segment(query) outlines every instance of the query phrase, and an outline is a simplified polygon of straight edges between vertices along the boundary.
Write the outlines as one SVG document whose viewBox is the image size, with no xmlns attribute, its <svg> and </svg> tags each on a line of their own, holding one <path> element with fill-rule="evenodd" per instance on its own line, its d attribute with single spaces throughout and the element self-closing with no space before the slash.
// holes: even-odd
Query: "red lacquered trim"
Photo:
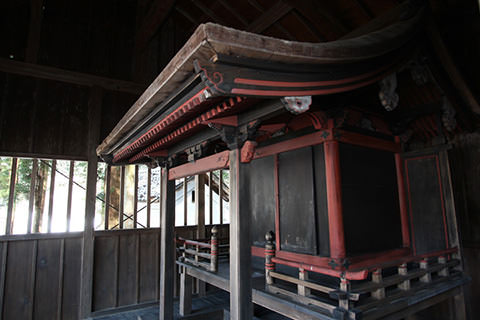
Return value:
<svg viewBox="0 0 480 320">
<path fill-rule="evenodd" d="M 263 258 L 265 254 L 265 249 L 261 247 L 251 246 L 251 252 L 252 256 L 261 257 Z"/>
<path fill-rule="evenodd" d="M 400 154 L 396 152 L 395 156 L 396 172 L 397 180 L 397 184 L 399 199 L 399 204 L 401 221 L 402 235 L 402 242 L 404 247 L 410 247 L 411 243 L 410 242 L 410 235 L 408 219 L 407 203 L 405 189 L 405 184 L 403 172 L 402 167 L 403 162 Z M 396 136 L 396 140 L 398 143 L 398 139 Z"/>
<path fill-rule="evenodd" d="M 386 140 L 364 135 L 357 133 L 339 129 L 334 129 L 334 134 L 335 140 L 345 143 L 366 147 L 374 149 L 382 150 L 391 152 L 396 153 L 401 152 L 401 147 L 398 143 Z"/>
<path fill-rule="evenodd" d="M 269 156 L 302 148 L 319 144 L 325 142 L 327 137 L 332 135 L 331 130 L 325 130 L 305 135 L 300 137 L 291 139 L 256 149 L 254 155 L 253 159 L 257 159 Z"/>
<path fill-rule="evenodd" d="M 437 169 L 438 180 L 441 198 L 441 203 L 443 219 L 444 228 L 445 236 L 445 240 L 446 248 L 450 247 L 449 246 L 449 241 L 447 224 L 446 217 L 446 212 L 444 200 L 443 187 L 441 176 L 439 160 L 439 156 L 435 154 Z"/>
<path fill-rule="evenodd" d="M 328 213 L 329 229 L 330 251 L 331 258 L 339 259 L 344 258 L 346 254 L 344 233 L 343 216 L 340 164 L 339 151 L 339 145 L 337 141 L 327 141 L 324 145 L 326 180 Z"/>
<path fill-rule="evenodd" d="M 354 271 L 355 272 L 347 271 L 341 271 L 329 269 L 307 264 L 281 259 L 273 256 L 272 261 L 277 264 L 280 264 L 309 271 L 314 272 L 339 278 L 344 277 L 349 280 L 363 280 L 367 278 L 368 274 L 368 270 Z"/>
<path fill-rule="evenodd" d="M 292 252 L 287 251 L 277 250 L 275 254 L 276 257 L 287 260 L 296 261 L 307 264 L 325 268 L 333 268 L 328 264 L 333 260 L 329 257 L 325 257 L 315 256 L 307 254 L 303 254 Z M 339 265 L 339 269 L 341 269 L 340 267 Z"/>
</svg>

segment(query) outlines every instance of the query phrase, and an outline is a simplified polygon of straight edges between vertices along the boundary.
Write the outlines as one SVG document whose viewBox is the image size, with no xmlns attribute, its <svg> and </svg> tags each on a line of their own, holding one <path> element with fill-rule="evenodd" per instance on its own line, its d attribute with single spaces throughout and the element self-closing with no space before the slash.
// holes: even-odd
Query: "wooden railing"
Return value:
<svg viewBox="0 0 480 320">
<path fill-rule="evenodd" d="M 388 313 L 399 306 L 393 302 L 446 280 L 458 277 L 460 273 L 452 269 L 459 265 L 459 260 L 450 258 L 456 252 L 456 248 L 445 251 L 421 256 L 410 256 L 384 270 L 375 267 L 354 272 L 337 271 L 287 260 L 275 258 L 274 234 L 270 232 L 266 234 L 265 261 L 266 290 L 273 293 L 284 295 L 298 302 L 319 307 L 328 312 L 331 316 L 352 319 L 360 319 L 364 313 L 370 310 L 381 307 L 382 311 L 375 311 Z M 331 285 L 332 281 L 322 283 L 309 279 L 310 273 L 317 273 L 338 279 L 338 286 Z M 278 264 L 298 269 L 298 277 L 275 271 Z"/>
<path fill-rule="evenodd" d="M 179 261 L 197 266 L 212 272 L 217 272 L 218 268 L 218 256 L 226 254 L 223 250 L 224 248 L 228 248 L 228 244 L 219 244 L 218 235 L 218 230 L 216 226 L 214 226 L 211 231 L 211 237 L 209 241 L 193 240 L 185 239 L 180 237 L 176 239 L 178 245 L 177 252 L 179 255 Z"/>
</svg>

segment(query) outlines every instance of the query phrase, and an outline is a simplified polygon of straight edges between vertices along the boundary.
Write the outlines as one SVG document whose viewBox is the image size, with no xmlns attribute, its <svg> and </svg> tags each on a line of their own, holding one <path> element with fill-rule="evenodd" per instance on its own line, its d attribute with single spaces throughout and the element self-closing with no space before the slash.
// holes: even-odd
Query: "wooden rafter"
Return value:
<svg viewBox="0 0 480 320">
<path fill-rule="evenodd" d="M 70 71 L 62 69 L 17 61 L 0 58 L 0 72 L 10 73 L 38 78 L 51 80 L 85 86 L 91 87 L 96 86 L 109 90 L 115 91 L 126 92 L 134 94 L 141 94 L 145 88 L 144 85 L 127 81 L 114 79 L 88 74 Z"/>
<path fill-rule="evenodd" d="M 227 26 L 230 25 L 225 19 L 220 16 L 219 16 L 212 11 L 211 9 L 206 6 L 201 2 L 197 0 L 191 0 L 193 4 L 197 7 L 214 22 L 217 23 Z"/>
<path fill-rule="evenodd" d="M 136 52 L 141 51 L 145 48 L 149 41 L 157 31 L 159 27 L 163 24 L 170 11 L 173 7 L 175 0 L 155 0 L 151 7 L 137 32 L 135 47 Z"/>
<path fill-rule="evenodd" d="M 314 2 L 310 0 L 302 1 L 288 0 L 289 3 L 294 7 L 314 25 L 318 30 L 322 30 L 325 27 L 318 23 L 318 22 L 322 17 L 330 23 L 333 27 L 333 33 L 337 34 L 337 36 L 349 32 L 349 28 L 331 13 L 322 3 L 318 1 Z"/>
<path fill-rule="evenodd" d="M 248 26 L 246 30 L 251 32 L 260 33 L 264 31 L 280 19 L 290 12 L 293 8 L 291 5 L 283 1 L 276 2 L 276 4 L 266 11 L 258 18 Z"/>
</svg>

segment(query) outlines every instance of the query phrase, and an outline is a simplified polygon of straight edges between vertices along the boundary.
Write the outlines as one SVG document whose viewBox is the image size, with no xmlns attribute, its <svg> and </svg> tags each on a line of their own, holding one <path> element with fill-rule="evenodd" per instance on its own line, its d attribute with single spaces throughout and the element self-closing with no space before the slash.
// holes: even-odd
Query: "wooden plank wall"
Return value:
<svg viewBox="0 0 480 320">
<path fill-rule="evenodd" d="M 81 233 L 65 234 L 3 237 L 0 241 L 1 247 L 1 288 L 2 306 L 1 313 L 3 319 L 77 319 L 78 311 L 80 265 L 81 248 Z"/>
<path fill-rule="evenodd" d="M 480 313 L 480 303 L 474 303 L 479 301 L 480 293 L 480 275 L 479 271 L 480 257 L 480 219 L 480 199 L 479 195 L 480 185 L 480 149 L 480 133 L 476 133 L 466 134 L 458 138 L 453 147 L 448 153 L 455 201 L 455 206 L 460 233 L 463 257 L 463 264 L 465 273 L 472 277 L 472 282 L 465 287 L 465 299 L 468 318 L 475 319 Z"/>
<path fill-rule="evenodd" d="M 37 234 L 0 237 L 0 319 L 78 319 L 82 233 Z M 160 228 L 105 231 L 95 231 L 93 294 L 93 312 L 103 311 L 114 308 L 156 302 L 159 294 L 159 244 Z M 195 238 L 196 226 L 176 228 L 176 235 L 187 238 Z M 228 225 L 219 226 L 219 238 L 228 237 Z M 211 226 L 206 226 L 206 235 L 210 236 Z"/>
</svg>

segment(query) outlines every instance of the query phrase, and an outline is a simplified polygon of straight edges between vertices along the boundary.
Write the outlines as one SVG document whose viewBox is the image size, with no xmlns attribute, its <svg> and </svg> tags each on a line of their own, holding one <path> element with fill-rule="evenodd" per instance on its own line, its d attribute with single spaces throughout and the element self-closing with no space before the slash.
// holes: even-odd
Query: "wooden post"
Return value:
<svg viewBox="0 0 480 320">
<path fill-rule="evenodd" d="M 151 169 L 149 166 L 147 176 L 147 204 L 146 202 L 147 209 L 146 207 L 147 213 L 147 228 L 150 228 L 151 222 L 151 207 L 150 203 L 151 199 Z"/>
<path fill-rule="evenodd" d="M 160 253 L 161 257 L 160 262 L 160 287 L 159 320 L 173 320 L 174 277 L 173 273 L 175 264 L 174 257 L 175 248 L 174 239 L 175 205 L 175 180 L 168 180 L 168 166 L 162 170 L 161 185 L 161 212 Z"/>
<path fill-rule="evenodd" d="M 302 285 L 298 284 L 297 287 L 298 294 L 302 296 L 309 296 L 310 294 L 310 289 Z M 308 271 L 302 268 L 300 268 L 299 271 L 299 279 L 302 280 L 306 281 L 309 279 L 308 275 Z"/>
<path fill-rule="evenodd" d="M 187 270 L 185 267 L 181 267 L 180 286 L 179 309 L 180 316 L 185 316 L 191 313 L 192 309 L 192 277 L 187 274 Z"/>
<path fill-rule="evenodd" d="M 407 263 L 402 263 L 398 268 L 398 274 L 404 276 L 406 276 L 408 273 Z M 398 284 L 398 288 L 402 290 L 410 290 L 410 280 L 406 280 Z"/>
<path fill-rule="evenodd" d="M 214 226 L 211 231 L 211 260 L 210 271 L 215 272 L 217 272 L 218 268 L 218 237 L 217 239 L 218 230 L 216 226 Z"/>
<path fill-rule="evenodd" d="M 120 181 L 120 190 L 119 209 L 118 213 L 119 217 L 119 229 L 123 229 L 124 225 L 124 206 L 125 186 L 125 165 L 121 166 Z"/>
<path fill-rule="evenodd" d="M 273 279 L 270 274 L 270 271 L 274 271 L 275 269 L 275 265 L 272 261 L 273 256 L 274 258 L 275 253 L 275 249 L 273 241 L 274 237 L 274 232 L 270 231 L 266 233 L 265 237 L 266 241 L 265 250 L 265 273 L 266 285 L 272 285 L 273 283 Z"/>
<path fill-rule="evenodd" d="M 438 274 L 438 275 L 443 276 L 449 276 L 449 270 L 447 266 L 446 267 L 447 260 L 445 256 L 442 256 L 438 257 L 438 263 L 445 266 L 444 267 L 444 268 L 439 271 Z"/>
<path fill-rule="evenodd" d="M 209 217 L 210 225 L 213 225 L 213 186 L 213 172 L 212 170 L 209 174 Z"/>
<path fill-rule="evenodd" d="M 372 274 L 372 282 L 378 284 L 382 283 L 382 269 L 376 269 Z M 371 293 L 372 297 L 379 300 L 385 298 L 385 288 L 383 287 L 376 290 Z"/>
<path fill-rule="evenodd" d="M 54 196 L 55 181 L 56 169 L 56 160 L 52 160 L 51 174 L 50 181 L 49 203 L 48 210 L 48 225 L 47 232 L 51 234 L 52 224 L 52 216 L 53 212 Z"/>
<path fill-rule="evenodd" d="M 31 233 L 33 218 L 33 212 L 35 193 L 35 187 L 38 169 L 38 160 L 33 158 L 32 169 L 30 184 L 29 205 L 28 213 L 27 230 L 27 234 Z"/>
<path fill-rule="evenodd" d="M 345 278 L 347 277 L 342 276 L 340 280 L 340 290 L 346 293 L 348 293 L 350 290 L 350 283 L 348 279 Z M 339 307 L 345 310 L 348 310 L 349 308 L 349 302 L 348 295 L 344 295 L 346 296 L 342 299 L 339 299 Z"/>
<path fill-rule="evenodd" d="M 188 216 L 188 184 L 187 177 L 185 177 L 183 183 L 183 196 L 184 204 L 183 202 L 184 208 L 184 226 L 188 225 L 187 224 Z"/>
<path fill-rule="evenodd" d="M 410 239 L 410 235 L 408 218 L 407 201 L 404 178 L 403 167 L 403 161 L 400 154 L 396 153 L 395 156 L 396 171 L 397 183 L 399 199 L 399 204 L 401 221 L 402 237 L 402 241 L 403 247 L 409 248 L 411 244 Z M 399 144 L 399 139 L 397 136 L 394 140 Z"/>
<path fill-rule="evenodd" d="M 87 183 L 85 213 L 85 221 L 82 245 L 80 284 L 79 318 L 84 319 L 90 316 L 92 309 L 93 270 L 94 252 L 94 223 L 96 196 L 97 170 L 98 159 L 95 151 L 99 139 L 100 127 L 100 121 L 103 90 L 97 87 L 92 87 L 88 107 L 88 116 L 89 124 L 87 145 L 88 147 L 88 162 Z"/>
<path fill-rule="evenodd" d="M 11 234 L 12 229 L 13 225 L 13 220 L 12 218 L 13 212 L 15 188 L 16 180 L 18 159 L 16 158 L 12 158 L 11 173 L 10 177 L 9 194 L 7 212 L 6 227 L 5 234 L 7 235 Z"/>
<path fill-rule="evenodd" d="M 111 179 L 111 166 L 107 165 L 105 177 L 105 203 L 104 220 L 105 218 L 104 224 L 104 228 L 105 230 L 109 230 L 109 225 L 110 205 L 110 199 Z"/>
<path fill-rule="evenodd" d="M 137 213 L 138 207 L 137 209 L 138 199 L 138 173 L 139 169 L 138 165 L 135 165 L 134 176 L 134 195 L 133 214 L 133 228 L 136 229 L 137 227 L 138 214 Z"/>
<path fill-rule="evenodd" d="M 326 178 L 327 196 L 328 212 L 329 232 L 330 254 L 332 258 L 337 259 L 345 258 L 346 254 L 344 233 L 343 218 L 341 181 L 339 153 L 339 143 L 336 141 L 326 141 L 324 145 L 325 161 Z"/>
<path fill-rule="evenodd" d="M 426 274 L 420 277 L 420 282 L 426 283 L 430 283 L 432 281 L 431 274 L 432 273 L 428 272 Z M 428 269 L 428 261 L 425 259 L 423 259 L 420 263 L 420 268 L 425 270 Z"/>
<path fill-rule="evenodd" d="M 75 161 L 71 160 L 73 161 L 70 161 L 69 176 L 68 195 L 67 206 L 67 211 L 66 228 L 67 232 L 70 232 L 71 211 L 72 203 L 73 185 L 74 173 Z"/>
<path fill-rule="evenodd" d="M 223 224 L 223 170 L 219 170 L 219 220 L 220 218 L 219 224 Z"/>
<path fill-rule="evenodd" d="M 195 203 L 197 226 L 197 239 L 205 239 L 206 235 L 205 224 L 205 174 L 199 174 L 195 176 Z M 197 287 L 199 296 L 204 296 L 206 292 L 206 283 L 200 280 L 197 280 Z M 213 228 L 212 230 L 212 238 L 213 236 Z M 216 267 L 215 270 L 216 273 Z"/>
<path fill-rule="evenodd" d="M 230 318 L 233 320 L 251 320 L 253 316 L 252 295 L 251 260 L 250 227 L 250 223 L 251 215 L 246 206 L 242 206 L 243 185 L 242 176 L 242 165 L 240 161 L 240 149 L 230 150 L 230 204 L 231 208 L 230 231 Z"/>
</svg>

